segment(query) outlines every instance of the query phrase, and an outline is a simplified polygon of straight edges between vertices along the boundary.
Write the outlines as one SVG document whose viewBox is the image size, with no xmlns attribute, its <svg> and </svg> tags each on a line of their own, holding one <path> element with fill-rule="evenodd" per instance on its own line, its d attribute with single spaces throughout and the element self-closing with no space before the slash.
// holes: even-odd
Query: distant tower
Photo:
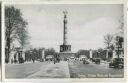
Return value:
<svg viewBox="0 0 128 83">
<path fill-rule="evenodd" d="M 67 24 L 68 20 L 67 22 L 67 16 L 68 12 L 67 11 L 63 11 L 64 17 L 63 23 L 64 23 L 63 37 L 63 45 L 60 45 L 60 52 L 70 52 L 71 50 L 71 45 L 68 45 L 67 38 L 68 38 L 68 34 L 66 33 L 68 33 L 67 28 Z"/>
</svg>

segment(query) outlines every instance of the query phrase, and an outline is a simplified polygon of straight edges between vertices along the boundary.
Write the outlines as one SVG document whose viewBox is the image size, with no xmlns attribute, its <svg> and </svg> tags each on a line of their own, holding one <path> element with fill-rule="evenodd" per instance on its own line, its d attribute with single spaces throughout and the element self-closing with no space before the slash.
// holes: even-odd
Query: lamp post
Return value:
<svg viewBox="0 0 128 83">
<path fill-rule="evenodd" d="M 120 49 L 119 40 L 119 36 L 117 36 L 116 38 L 117 42 L 116 43 L 117 47 L 116 45 L 117 51 L 117 56 L 119 59 L 119 47 Z"/>
<path fill-rule="evenodd" d="M 100 58 L 100 53 L 97 49 L 97 58 Z"/>
</svg>

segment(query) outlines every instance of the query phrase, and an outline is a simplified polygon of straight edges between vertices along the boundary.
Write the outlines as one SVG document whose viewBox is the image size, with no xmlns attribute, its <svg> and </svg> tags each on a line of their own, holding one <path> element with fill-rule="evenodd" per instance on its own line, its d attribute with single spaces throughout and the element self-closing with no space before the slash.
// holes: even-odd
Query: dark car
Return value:
<svg viewBox="0 0 128 83">
<path fill-rule="evenodd" d="M 96 58 L 95 61 L 96 64 L 100 64 L 100 61 L 102 61 L 98 58 Z"/>
<path fill-rule="evenodd" d="M 114 58 L 109 64 L 109 68 L 123 68 L 124 66 L 124 59 L 122 58 Z"/>
<path fill-rule="evenodd" d="M 93 58 L 89 60 L 93 61 L 91 62 L 95 62 L 95 59 Z"/>
<path fill-rule="evenodd" d="M 83 64 L 88 64 L 90 63 L 86 60 L 83 60 Z"/>
<path fill-rule="evenodd" d="M 87 61 L 84 63 L 89 64 L 89 61 L 85 60 Z"/>
</svg>

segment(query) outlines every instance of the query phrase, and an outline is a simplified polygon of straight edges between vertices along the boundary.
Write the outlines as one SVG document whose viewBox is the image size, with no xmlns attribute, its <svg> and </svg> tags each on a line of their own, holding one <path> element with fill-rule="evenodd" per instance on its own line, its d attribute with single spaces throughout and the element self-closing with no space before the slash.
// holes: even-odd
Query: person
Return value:
<svg viewBox="0 0 128 83">
<path fill-rule="evenodd" d="M 13 64 L 13 59 L 11 59 L 11 64 Z"/>
<path fill-rule="evenodd" d="M 21 60 L 18 56 L 18 61 L 20 65 L 21 61 Z"/>
<path fill-rule="evenodd" d="M 83 64 L 85 64 L 85 58 L 83 61 Z"/>
<path fill-rule="evenodd" d="M 59 64 L 59 58 L 57 56 L 57 61 Z"/>
<path fill-rule="evenodd" d="M 17 53 L 15 53 L 14 56 L 14 62 L 16 65 L 17 62 L 16 57 Z"/>
<path fill-rule="evenodd" d="M 36 59 L 32 58 L 33 63 L 36 61 L 34 60 Z"/>
<path fill-rule="evenodd" d="M 32 60 L 33 64 L 35 61 L 35 56 L 34 52 L 31 53 Z"/>
<path fill-rule="evenodd" d="M 55 58 L 54 60 L 54 65 L 55 63 Z"/>
</svg>

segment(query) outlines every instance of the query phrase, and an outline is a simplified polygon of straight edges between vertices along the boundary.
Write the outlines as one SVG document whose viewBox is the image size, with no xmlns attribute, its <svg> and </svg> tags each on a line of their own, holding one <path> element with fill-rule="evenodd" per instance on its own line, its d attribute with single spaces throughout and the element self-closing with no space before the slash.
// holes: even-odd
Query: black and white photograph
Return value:
<svg viewBox="0 0 128 83">
<path fill-rule="evenodd" d="M 1 44 L 1 1 L 0 4 L 0 82 L 2 77 L 1 74 L 2 76 L 1 72 L 2 70 L 1 67 L 2 69 L 1 65 L 2 66 L 1 53 L 1 47 L 2 49 Z"/>
<path fill-rule="evenodd" d="M 5 79 L 33 79 L 54 78 L 124 78 L 124 57 L 126 56 L 124 52 L 125 42 L 124 30 L 127 28 L 124 25 L 124 4 L 6 4 L 4 10 L 4 15 L 5 15 L 4 19 L 5 25 L 4 29 L 5 39 L 4 38 L 5 44 L 5 63 Z"/>
</svg>

